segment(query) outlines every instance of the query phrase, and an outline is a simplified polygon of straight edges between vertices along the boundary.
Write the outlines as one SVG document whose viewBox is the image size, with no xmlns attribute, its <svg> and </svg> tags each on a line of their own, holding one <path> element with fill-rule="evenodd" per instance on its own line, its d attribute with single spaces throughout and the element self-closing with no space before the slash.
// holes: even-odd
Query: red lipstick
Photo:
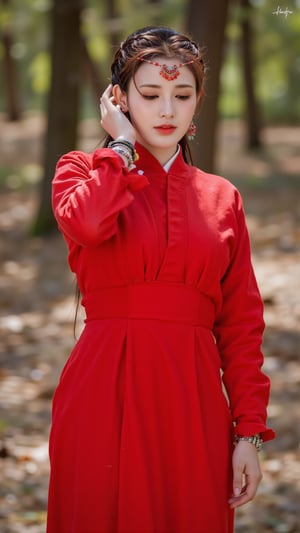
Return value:
<svg viewBox="0 0 300 533">
<path fill-rule="evenodd" d="M 165 135 L 169 135 L 173 133 L 175 131 L 176 127 L 170 124 L 163 124 L 156 127 L 155 128 L 160 134 Z"/>
</svg>

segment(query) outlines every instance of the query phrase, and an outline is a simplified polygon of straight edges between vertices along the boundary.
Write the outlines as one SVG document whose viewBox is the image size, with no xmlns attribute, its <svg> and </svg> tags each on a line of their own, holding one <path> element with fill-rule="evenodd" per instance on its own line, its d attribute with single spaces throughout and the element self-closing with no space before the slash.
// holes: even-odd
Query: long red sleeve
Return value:
<svg viewBox="0 0 300 533">
<path fill-rule="evenodd" d="M 261 352 L 262 337 L 264 329 L 263 312 L 263 303 L 258 289 L 251 262 L 250 253 L 250 243 L 240 196 L 236 192 L 236 226 L 234 230 L 235 236 L 233 240 L 231 261 L 228 269 L 221 283 L 222 295 L 223 300 L 220 312 L 217 318 L 214 330 L 222 362 L 223 379 L 229 399 L 236 434 L 247 435 L 262 433 L 263 440 L 269 440 L 274 437 L 274 432 L 266 427 L 266 405 L 268 404 L 270 388 L 269 379 L 261 370 L 263 362 L 263 356 Z"/>
<path fill-rule="evenodd" d="M 117 221 L 120 211 L 130 204 L 134 198 L 133 193 L 148 184 L 148 180 L 142 175 L 133 172 L 129 173 L 118 154 L 107 148 L 97 150 L 89 156 L 77 151 L 71 152 L 63 156 L 58 162 L 54 179 L 52 200 L 54 213 L 60 228 L 69 239 L 82 246 L 95 246 L 108 239 L 117 231 Z"/>
</svg>

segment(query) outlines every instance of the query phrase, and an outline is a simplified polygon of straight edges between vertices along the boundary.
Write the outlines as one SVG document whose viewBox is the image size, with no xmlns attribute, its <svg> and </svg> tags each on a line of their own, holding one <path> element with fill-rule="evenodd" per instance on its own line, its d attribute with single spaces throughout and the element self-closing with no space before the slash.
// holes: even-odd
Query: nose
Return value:
<svg viewBox="0 0 300 533">
<path fill-rule="evenodd" d="M 172 103 L 171 99 L 165 99 L 163 102 L 160 113 L 161 117 L 168 118 L 172 117 L 174 116 L 174 112 Z"/>
</svg>

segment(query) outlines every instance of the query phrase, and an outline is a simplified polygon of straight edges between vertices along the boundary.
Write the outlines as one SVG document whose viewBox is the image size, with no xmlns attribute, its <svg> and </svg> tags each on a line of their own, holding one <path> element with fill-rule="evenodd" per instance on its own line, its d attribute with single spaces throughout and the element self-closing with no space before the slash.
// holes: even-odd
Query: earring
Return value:
<svg viewBox="0 0 300 533">
<path fill-rule="evenodd" d="M 187 136 L 190 141 L 193 141 L 196 135 L 197 129 L 197 128 L 194 122 L 192 121 L 187 132 Z"/>
</svg>

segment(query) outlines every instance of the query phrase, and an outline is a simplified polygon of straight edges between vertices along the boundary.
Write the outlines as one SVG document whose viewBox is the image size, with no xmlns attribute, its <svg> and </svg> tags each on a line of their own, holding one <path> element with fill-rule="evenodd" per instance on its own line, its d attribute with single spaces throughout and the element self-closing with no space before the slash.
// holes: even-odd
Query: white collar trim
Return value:
<svg viewBox="0 0 300 533">
<path fill-rule="evenodd" d="M 168 172 L 171 166 L 177 157 L 180 151 L 180 145 L 178 145 L 176 152 L 167 162 L 163 167 L 166 172 Z"/>
</svg>

